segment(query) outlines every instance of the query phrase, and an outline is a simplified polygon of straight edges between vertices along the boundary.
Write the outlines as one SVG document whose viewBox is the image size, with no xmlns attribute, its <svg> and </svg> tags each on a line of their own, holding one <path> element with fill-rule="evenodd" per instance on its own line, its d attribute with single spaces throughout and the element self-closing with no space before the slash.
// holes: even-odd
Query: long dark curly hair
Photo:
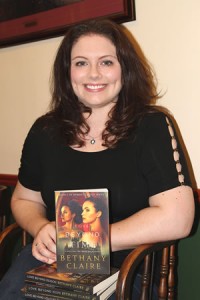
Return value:
<svg viewBox="0 0 200 300">
<path fill-rule="evenodd" d="M 121 25 L 109 20 L 90 20 L 78 24 L 71 27 L 62 41 L 57 53 L 54 64 L 51 80 L 52 102 L 51 100 L 50 111 L 45 118 L 53 117 L 59 125 L 65 144 L 69 145 L 76 145 L 83 146 L 84 142 L 79 136 L 88 133 L 90 129 L 83 116 L 83 112 L 91 113 L 91 109 L 83 105 L 78 99 L 73 90 L 70 77 L 71 57 L 71 51 L 73 46 L 81 36 L 95 34 L 103 36 L 109 39 L 116 48 L 117 57 L 121 66 L 122 74 L 122 79 L 123 85 L 116 104 L 109 113 L 109 120 L 107 121 L 105 129 L 102 135 L 103 141 L 103 145 L 109 148 L 114 147 L 120 140 L 127 139 L 134 130 L 144 113 L 153 109 L 152 103 L 158 98 L 156 91 L 156 87 L 152 70 L 139 49 L 138 45 L 128 31 Z"/>
<path fill-rule="evenodd" d="M 82 208 L 80 204 L 75 200 L 72 200 L 68 201 L 63 201 L 61 205 L 61 210 L 63 206 L 65 206 L 69 207 L 70 210 L 72 214 L 75 214 L 74 221 L 77 225 L 78 224 L 82 223 Z"/>
</svg>

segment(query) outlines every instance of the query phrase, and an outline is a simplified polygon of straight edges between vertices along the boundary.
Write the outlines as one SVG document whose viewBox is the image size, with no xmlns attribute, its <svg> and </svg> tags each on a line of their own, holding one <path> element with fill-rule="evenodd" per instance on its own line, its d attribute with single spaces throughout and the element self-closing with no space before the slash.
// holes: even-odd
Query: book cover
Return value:
<svg viewBox="0 0 200 300">
<path fill-rule="evenodd" d="M 116 287 L 116 280 L 114 283 L 105 290 L 103 291 L 99 291 L 98 294 L 93 295 L 76 291 L 72 291 L 65 289 L 60 289 L 51 287 L 47 287 L 35 284 L 26 284 L 23 290 L 25 297 L 29 294 L 31 294 L 33 298 L 37 295 L 42 295 L 51 297 L 55 297 L 57 299 L 71 299 L 92 300 L 103 300 L 110 296 L 115 291 Z"/>
<path fill-rule="evenodd" d="M 56 263 L 50 265 L 44 264 L 27 272 L 25 276 L 25 283 L 35 283 L 49 287 L 60 288 L 76 291 L 80 291 L 85 293 L 94 294 L 104 290 L 117 280 L 119 272 L 119 270 L 115 268 L 111 268 L 111 271 L 109 275 L 103 274 L 86 274 L 64 273 L 58 273 L 57 270 Z"/>
<path fill-rule="evenodd" d="M 110 274 L 110 259 L 109 226 L 108 189 L 86 189 L 84 190 L 75 190 L 55 191 L 56 224 L 57 243 L 57 271 L 62 272 L 83 273 L 106 274 Z"/>
</svg>

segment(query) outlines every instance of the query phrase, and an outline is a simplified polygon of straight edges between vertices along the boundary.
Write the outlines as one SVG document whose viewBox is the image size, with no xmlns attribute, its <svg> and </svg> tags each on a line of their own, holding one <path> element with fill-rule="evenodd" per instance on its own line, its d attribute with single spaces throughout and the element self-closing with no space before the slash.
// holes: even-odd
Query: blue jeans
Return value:
<svg viewBox="0 0 200 300">
<path fill-rule="evenodd" d="M 25 276 L 25 272 L 42 264 L 42 262 L 35 259 L 32 255 L 32 244 L 29 244 L 21 251 L 15 260 L 12 265 L 3 278 L 0 282 L 0 299 L 3 300 L 19 300 L 26 299 L 23 295 L 21 291 L 24 285 Z"/>
<path fill-rule="evenodd" d="M 26 299 L 20 290 L 24 287 L 25 273 L 31 269 L 43 264 L 42 262 L 35 259 L 32 255 L 32 244 L 29 244 L 21 251 L 12 265 L 8 271 L 0 282 L 0 300 L 21 300 Z M 134 281 L 133 288 L 133 293 L 131 298 L 135 300 L 139 299 L 139 294 L 142 276 L 138 273 Z M 155 288 L 154 286 L 152 300 L 156 300 L 158 299 Z M 114 294 L 107 300 L 115 300 L 115 294 Z"/>
</svg>

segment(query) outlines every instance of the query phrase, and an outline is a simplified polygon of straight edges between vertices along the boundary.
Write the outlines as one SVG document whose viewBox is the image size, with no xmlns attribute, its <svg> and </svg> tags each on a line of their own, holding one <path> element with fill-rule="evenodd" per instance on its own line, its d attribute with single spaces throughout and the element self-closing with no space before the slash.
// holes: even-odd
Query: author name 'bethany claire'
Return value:
<svg viewBox="0 0 200 300">
<path fill-rule="evenodd" d="M 66 269 L 81 270 L 100 270 L 102 266 L 102 264 L 104 264 L 106 260 L 106 256 L 102 255 L 82 255 L 72 254 L 69 254 L 65 255 L 60 255 L 60 262 L 65 263 L 65 265 Z"/>
</svg>

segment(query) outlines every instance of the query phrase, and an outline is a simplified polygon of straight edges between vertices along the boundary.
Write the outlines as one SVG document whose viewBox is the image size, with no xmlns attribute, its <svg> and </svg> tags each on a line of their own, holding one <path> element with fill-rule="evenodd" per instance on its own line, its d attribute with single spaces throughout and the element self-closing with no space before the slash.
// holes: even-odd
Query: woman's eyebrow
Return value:
<svg viewBox="0 0 200 300">
<path fill-rule="evenodd" d="M 117 59 L 117 56 L 109 54 L 107 55 L 103 55 L 105 56 L 100 57 L 100 59 L 105 58 L 109 58 L 110 57 L 116 59 Z"/>
<path fill-rule="evenodd" d="M 115 59 L 117 59 L 117 56 L 111 54 L 108 54 L 104 55 L 98 58 L 99 59 L 107 58 L 111 57 Z M 88 58 L 84 56 L 76 56 L 71 59 L 72 61 L 76 59 L 84 59 L 88 60 Z"/>
<path fill-rule="evenodd" d="M 72 58 L 72 60 L 78 59 L 82 58 L 80 59 L 88 59 L 86 57 L 82 56 L 74 56 L 76 57 Z"/>
</svg>

